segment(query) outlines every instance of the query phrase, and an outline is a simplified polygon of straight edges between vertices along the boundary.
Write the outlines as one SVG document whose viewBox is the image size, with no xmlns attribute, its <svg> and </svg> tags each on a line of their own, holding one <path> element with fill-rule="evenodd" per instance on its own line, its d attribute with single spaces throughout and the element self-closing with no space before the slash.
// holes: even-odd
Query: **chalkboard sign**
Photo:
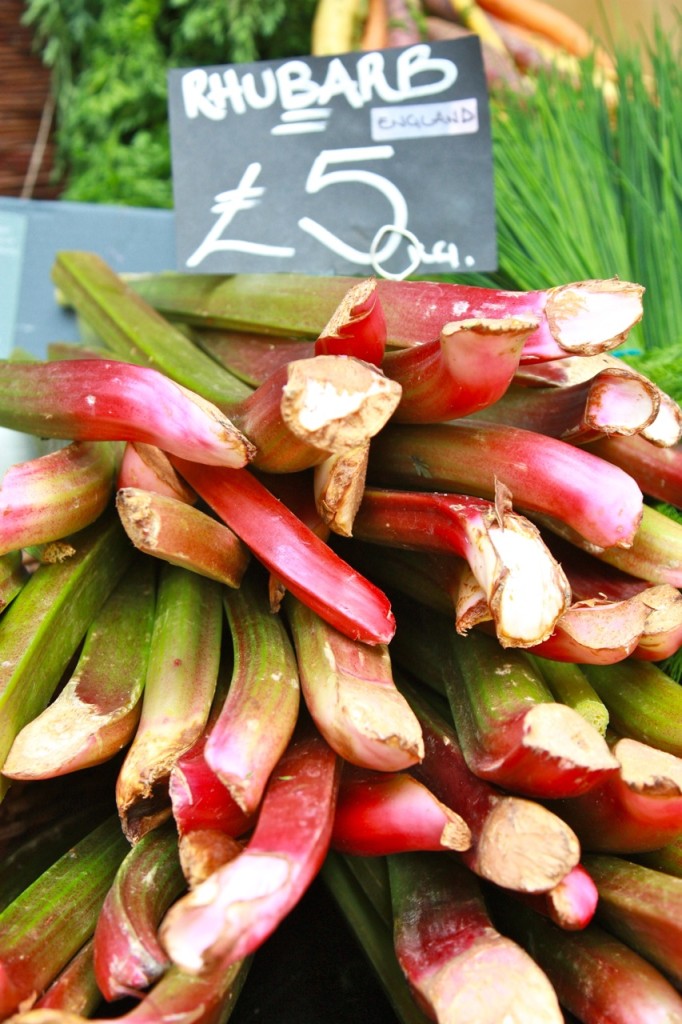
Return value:
<svg viewBox="0 0 682 1024">
<path fill-rule="evenodd" d="M 293 272 L 397 277 L 494 270 L 497 263 L 489 108 L 479 40 L 474 36 L 372 52 L 170 70 L 169 101 L 178 269 L 192 272 Z"/>
</svg>

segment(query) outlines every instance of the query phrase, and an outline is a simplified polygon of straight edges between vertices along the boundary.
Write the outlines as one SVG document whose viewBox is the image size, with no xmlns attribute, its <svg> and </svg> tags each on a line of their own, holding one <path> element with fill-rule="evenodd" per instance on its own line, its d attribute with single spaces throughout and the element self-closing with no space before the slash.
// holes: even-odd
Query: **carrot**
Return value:
<svg viewBox="0 0 682 1024">
<path fill-rule="evenodd" d="M 363 51 L 377 50 L 384 48 L 388 45 L 388 13 L 386 0 L 368 0 L 368 8 L 360 42 L 359 49 Z"/>
<path fill-rule="evenodd" d="M 560 46 L 570 54 L 579 58 L 585 58 L 594 52 L 597 56 L 600 63 L 610 65 L 610 58 L 595 45 L 595 41 L 587 30 L 571 16 L 557 9 L 545 0 L 479 0 L 481 6 L 488 14 L 499 18 L 519 27 L 535 32 Z"/>
<path fill-rule="evenodd" d="M 507 53 L 506 47 L 499 34 L 483 9 L 483 5 L 478 3 L 474 0 L 425 0 L 423 6 L 425 14 L 454 20 L 479 36 L 482 42 L 487 44 L 494 50 L 501 53 Z"/>
</svg>

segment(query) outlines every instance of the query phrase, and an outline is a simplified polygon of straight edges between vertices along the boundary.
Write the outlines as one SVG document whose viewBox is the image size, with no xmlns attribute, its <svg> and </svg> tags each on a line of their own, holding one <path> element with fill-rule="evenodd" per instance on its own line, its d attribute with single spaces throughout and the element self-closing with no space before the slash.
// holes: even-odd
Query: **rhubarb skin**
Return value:
<svg viewBox="0 0 682 1024">
<path fill-rule="evenodd" d="M 539 894 L 515 894 L 515 898 L 520 899 L 535 911 L 547 917 L 560 927 L 568 931 L 582 930 L 593 920 L 597 907 L 599 898 L 598 890 L 591 876 L 582 864 L 577 864 L 550 892 Z"/>
<path fill-rule="evenodd" d="M 682 879 L 629 861 L 616 856 L 594 854 L 585 856 L 585 864 L 596 883 L 599 893 L 599 902 L 596 921 L 656 966 L 678 989 L 682 987 Z"/>
<path fill-rule="evenodd" d="M 334 849 L 348 855 L 367 857 L 422 850 L 467 850 L 471 844 L 471 833 L 464 819 L 448 808 L 422 783 L 407 773 L 362 770 L 346 765 L 342 776 L 335 814 L 331 843 Z"/>
<path fill-rule="evenodd" d="M 29 575 L 23 563 L 21 550 L 15 550 L 0 556 L 0 614 L 12 602 L 28 579 Z"/>
<path fill-rule="evenodd" d="M 407 853 L 387 858 L 394 917 L 393 933 L 396 955 L 418 1003 L 432 1020 L 462 1024 L 496 1024 L 503 1020 L 512 1024 L 549 1024 L 564 1021 L 556 995 L 549 981 L 535 962 L 522 948 L 498 932 L 488 915 L 479 882 L 469 871 L 443 854 Z"/>
<path fill-rule="evenodd" d="M 186 485 L 173 468 L 166 454 L 158 447 L 140 442 L 128 442 L 125 446 L 118 475 L 116 489 L 131 487 L 145 490 L 194 505 L 197 501 L 197 495 Z"/>
<path fill-rule="evenodd" d="M 209 464 L 242 467 L 254 457 L 255 447 L 216 406 L 153 369 L 124 362 L 96 359 L 84 359 L 50 363 L 0 362 L 0 421 L 4 426 L 40 436 L 81 441 L 142 441 L 183 457 Z"/>
<path fill-rule="evenodd" d="M 579 838 L 583 848 L 591 852 L 606 852 L 627 855 L 659 849 L 677 840 L 682 834 L 682 759 L 635 740 L 620 737 L 612 748 L 621 768 L 587 793 L 572 799 L 556 801 L 549 805 L 568 822 Z"/>
<path fill-rule="evenodd" d="M 122 446 L 109 442 L 83 442 L 73 443 L 56 451 L 11 467 L 5 473 L 0 486 L 0 554 L 59 539 L 86 527 L 103 513 L 111 499 Z"/>
<path fill-rule="evenodd" d="M 653 498 L 682 508 L 682 443 L 669 447 L 659 447 L 639 436 L 628 438 L 602 438 L 590 445 L 590 450 L 602 458 L 620 467 L 636 480 L 643 492 Z"/>
<path fill-rule="evenodd" d="M 446 324 L 442 327 L 438 338 L 403 351 L 387 353 L 381 365 L 384 373 L 402 386 L 402 396 L 393 417 L 396 422 L 419 423 L 442 422 L 474 413 L 494 404 L 509 387 L 519 362 L 525 341 L 538 324 L 537 318 L 501 318 L 493 320 L 462 320 Z"/>
<path fill-rule="evenodd" d="M 190 570 L 231 588 L 239 587 L 250 560 L 249 552 L 232 530 L 205 512 L 177 498 L 135 487 L 125 487 L 118 490 L 116 497 L 116 507 L 122 524 L 129 538 L 138 550 L 173 565 Z"/>
<path fill-rule="evenodd" d="M 601 548 L 631 545 L 642 519 L 643 499 L 637 484 L 625 472 L 589 453 L 559 440 L 518 428 L 488 423 L 460 420 L 453 423 L 424 426 L 390 425 L 374 439 L 370 451 L 368 484 L 467 493 L 494 500 L 497 480 L 505 485 L 517 511 L 544 514 L 565 523 L 592 544 Z"/>
<path fill-rule="evenodd" d="M 161 940 L 174 962 L 191 973 L 200 973 L 218 965 L 226 966 L 254 953 L 301 898 L 319 871 L 329 848 L 340 773 L 340 761 L 323 739 L 308 726 L 296 736 L 274 771 L 264 797 L 255 829 L 241 854 L 207 879 L 175 904 L 168 913 L 161 927 Z"/>
<path fill-rule="evenodd" d="M 173 464 L 226 524 L 230 526 L 272 574 L 285 584 L 287 589 L 337 629 L 351 637 L 372 644 L 389 642 L 394 633 L 395 623 L 388 599 L 382 592 L 341 559 L 295 515 L 250 473 L 203 466 L 173 458 Z"/>
<path fill-rule="evenodd" d="M 253 824 L 253 817 L 245 813 L 204 757 L 208 733 L 204 732 L 190 749 L 179 757 L 171 770 L 169 781 L 169 792 L 174 819 L 180 838 L 196 830 L 214 828 L 234 837 L 243 835 Z"/>
<path fill-rule="evenodd" d="M 398 771 L 416 763 L 423 755 L 423 743 L 419 723 L 409 705 L 394 683 L 388 645 L 367 645 L 348 637 L 331 627 L 303 603 L 287 594 L 284 604 L 295 647 L 302 695 L 311 716 L 330 746 L 344 759 L 358 766 L 383 771 Z"/>
</svg>

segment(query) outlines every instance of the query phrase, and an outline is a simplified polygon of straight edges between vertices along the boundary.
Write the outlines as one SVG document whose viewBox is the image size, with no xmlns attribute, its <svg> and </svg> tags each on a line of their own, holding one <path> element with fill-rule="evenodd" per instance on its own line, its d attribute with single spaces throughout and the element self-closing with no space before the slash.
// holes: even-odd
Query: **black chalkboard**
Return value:
<svg viewBox="0 0 682 1024">
<path fill-rule="evenodd" d="M 393 276 L 495 270 L 497 263 L 489 107 L 479 41 L 474 35 L 460 39 L 371 52 L 170 70 L 169 101 L 178 269 L 199 272 L 283 272 Z"/>
</svg>

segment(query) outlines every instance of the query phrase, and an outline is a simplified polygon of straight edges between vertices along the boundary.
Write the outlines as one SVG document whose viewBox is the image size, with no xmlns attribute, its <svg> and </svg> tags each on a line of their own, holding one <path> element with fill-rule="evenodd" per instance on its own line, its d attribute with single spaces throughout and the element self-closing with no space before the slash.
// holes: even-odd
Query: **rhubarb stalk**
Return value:
<svg viewBox="0 0 682 1024">
<path fill-rule="evenodd" d="M 462 639 L 441 619 L 417 605 L 400 617 L 394 646 L 397 659 L 404 668 L 447 694 L 462 752 L 472 773 L 521 795 L 539 798 L 574 796 L 589 789 L 619 767 L 602 736 L 575 710 L 557 702 L 528 658 L 521 652 L 503 650 L 494 638 L 475 632 Z"/>
<path fill-rule="evenodd" d="M 245 957 L 258 948 L 299 900 L 319 871 L 329 846 L 339 777 L 339 760 L 331 749 L 311 728 L 299 732 L 274 770 L 263 800 L 256 826 L 243 852 L 178 901 L 167 914 L 161 929 L 161 940 L 174 962 L 187 971 L 200 973 L 220 964 L 224 967 Z"/>
<path fill-rule="evenodd" d="M 0 486 L 0 555 L 21 548 L 56 540 L 86 527 L 104 512 L 112 496 L 121 446 L 108 442 L 84 442 L 73 443 L 56 451 L 11 467 L 5 473 Z"/>
<path fill-rule="evenodd" d="M 382 856 L 414 850 L 466 850 L 471 844 L 471 833 L 464 819 L 447 807 L 422 783 L 408 773 L 356 769 L 347 764 L 343 771 L 335 814 L 331 845 L 341 853 L 365 857 Z"/>
<path fill-rule="evenodd" d="M 394 622 L 389 603 L 385 596 L 341 559 L 295 515 L 250 473 L 203 466 L 173 458 L 173 463 L 183 476 L 226 524 L 230 526 L 272 574 L 284 583 L 288 590 L 342 632 L 369 643 L 386 643 L 394 633 Z"/>
<path fill-rule="evenodd" d="M 313 611 L 291 595 L 287 595 L 284 604 L 296 651 L 302 694 L 309 712 L 321 733 L 337 754 L 359 767 L 396 772 L 417 762 L 423 756 L 423 744 L 419 724 L 409 705 L 394 683 L 388 645 L 368 645 L 348 637 L 331 627 Z"/>
<path fill-rule="evenodd" d="M 626 473 L 583 450 L 562 441 L 519 428 L 461 420 L 456 423 L 424 426 L 395 425 L 387 427 L 372 443 L 367 481 L 381 486 L 464 492 L 494 500 L 497 480 L 505 484 L 517 509 L 523 512 L 541 513 L 566 523 L 591 543 L 602 547 L 631 545 L 642 516 L 643 497 L 636 484 Z"/>
<path fill-rule="evenodd" d="M 128 853 L 118 868 L 99 915 L 94 936 L 94 966 L 96 979 L 102 995 L 110 1001 L 129 995 L 141 997 L 145 989 L 158 980 L 169 966 L 169 961 L 157 938 L 158 925 L 164 913 L 186 886 L 178 859 L 177 836 L 173 827 L 166 824 L 145 835 Z"/>
<path fill-rule="evenodd" d="M 38 436 L 85 441 L 143 441 L 188 459 L 195 459 L 204 463 L 236 467 L 245 465 L 255 454 L 254 447 L 216 406 L 155 370 L 123 362 L 97 359 L 79 359 L 53 363 L 26 363 L 0 362 L 0 423 L 4 426 Z"/>
<path fill-rule="evenodd" d="M 269 776 L 291 740 L 298 716 L 300 693 L 298 670 L 294 651 L 282 619 L 270 611 L 265 575 L 249 573 L 238 590 L 224 594 L 224 605 L 232 637 L 233 655 L 233 673 L 227 696 L 209 732 L 204 752 L 205 759 L 246 815 L 253 815 L 260 804 Z"/>
<path fill-rule="evenodd" d="M 206 724 L 217 683 L 222 627 L 221 585 L 187 570 L 164 564 L 160 573 L 156 610 L 139 724 L 118 776 L 116 788 L 116 801 L 124 830 L 131 842 L 135 842 L 170 815 L 167 789 L 169 773 L 178 756 L 192 746 Z"/>
<path fill-rule="evenodd" d="M 155 578 L 153 564 L 146 560 L 134 562 L 87 629 L 82 649 L 73 672 L 54 700 L 36 717 L 25 725 L 14 741 L 2 771 L 7 777 L 17 779 L 36 779 L 52 777 L 96 765 L 113 756 L 131 741 L 139 719 L 141 697 L 145 680 L 155 606 Z"/>
<path fill-rule="evenodd" d="M 131 550 L 124 532 L 115 518 L 107 516 L 69 538 L 73 553 L 66 561 L 39 566 L 0 619 L 0 760 L 3 764 L 17 734 L 46 707 L 92 620 L 123 574 L 130 562 Z M 0 781 L 0 797 L 7 791 L 9 780 Z"/>
<path fill-rule="evenodd" d="M 394 940 L 397 958 L 419 1003 L 432 1020 L 462 1024 L 495 1024 L 503 1020 L 513 1024 L 562 1022 L 563 1018 L 553 987 L 534 960 L 518 945 L 498 932 L 489 918 L 480 884 L 473 874 L 444 854 L 406 853 L 388 857 L 391 898 L 394 916 Z"/>
</svg>

